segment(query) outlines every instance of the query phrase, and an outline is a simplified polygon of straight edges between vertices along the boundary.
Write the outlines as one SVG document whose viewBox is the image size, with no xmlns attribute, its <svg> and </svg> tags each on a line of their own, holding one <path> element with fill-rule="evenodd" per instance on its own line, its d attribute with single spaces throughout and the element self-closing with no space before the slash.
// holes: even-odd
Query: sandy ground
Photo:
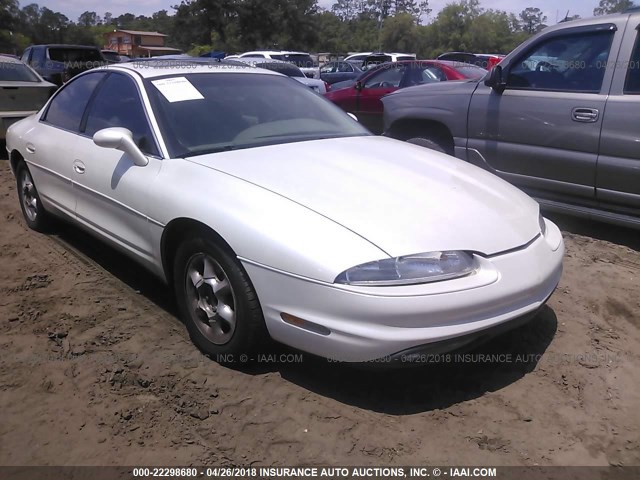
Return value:
<svg viewBox="0 0 640 480">
<path fill-rule="evenodd" d="M 640 331 L 640 236 L 638 232 L 555 216 L 565 232 L 567 251 L 563 281 L 545 309 L 532 323 L 492 341 L 461 360 L 394 372 L 364 371 L 305 357 L 305 362 L 263 363 L 249 372 L 225 368 L 207 359 L 194 348 L 176 315 L 169 290 L 142 270 L 76 229 L 63 226 L 49 236 L 27 230 L 19 210 L 14 183 L 6 160 L 0 162 L 0 465 L 186 465 L 193 464 L 276 465 L 309 464 L 381 465 L 487 464 L 492 465 L 639 465 L 640 461 Z M 276 355 L 292 352 L 275 347 Z M 502 354 L 502 361 L 489 357 Z"/>
</svg>

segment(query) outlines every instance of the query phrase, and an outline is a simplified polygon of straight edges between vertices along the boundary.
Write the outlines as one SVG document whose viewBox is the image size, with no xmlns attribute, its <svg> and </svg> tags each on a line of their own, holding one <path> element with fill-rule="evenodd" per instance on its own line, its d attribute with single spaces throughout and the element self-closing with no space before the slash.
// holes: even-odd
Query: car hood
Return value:
<svg viewBox="0 0 640 480">
<path fill-rule="evenodd" d="M 519 247 L 527 243 L 540 233 L 537 203 L 517 189 L 494 175 L 455 158 L 421 147 L 382 137 L 365 136 L 336 139 L 329 139 L 254 148 L 192 157 L 188 160 L 244 180 L 286 198 L 320 214 L 361 236 L 393 257 L 430 251 L 447 250 L 468 250 L 490 255 Z"/>
<path fill-rule="evenodd" d="M 475 91 L 479 83 L 479 79 L 464 79 L 462 80 L 437 82 L 409 87 L 398 90 L 386 96 L 385 99 L 395 99 L 399 97 L 408 98 L 446 94 L 454 94 L 469 95 Z"/>
</svg>

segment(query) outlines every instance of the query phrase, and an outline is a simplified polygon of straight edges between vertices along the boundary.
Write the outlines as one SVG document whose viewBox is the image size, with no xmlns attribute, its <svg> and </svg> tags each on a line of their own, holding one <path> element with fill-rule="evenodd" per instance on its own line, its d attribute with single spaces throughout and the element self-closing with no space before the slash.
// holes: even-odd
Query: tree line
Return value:
<svg viewBox="0 0 640 480">
<path fill-rule="evenodd" d="M 92 11 L 83 12 L 75 22 L 62 13 L 32 3 L 21 7 L 18 0 L 0 0 L 0 52 L 19 53 L 30 44 L 57 43 L 86 44 L 100 46 L 104 45 L 104 34 L 116 28 L 160 32 L 168 35 L 168 45 L 196 55 L 213 49 L 232 53 L 255 49 L 288 49 L 340 53 L 377 50 L 411 52 L 422 58 L 430 58 L 446 51 L 465 51 L 491 53 L 507 53 L 524 40 L 545 27 L 549 20 L 538 7 L 531 6 L 516 14 L 482 7 L 479 0 L 453 0 L 432 18 L 428 0 L 337 0 L 330 9 L 321 9 L 315 0 L 184 0 L 170 12 L 162 9 L 149 16 L 126 13 L 116 17 L 106 11 L 102 16 Z M 632 0 L 600 0 L 593 15 L 619 12 L 634 6 Z M 567 13 L 566 21 L 578 18 Z"/>
</svg>

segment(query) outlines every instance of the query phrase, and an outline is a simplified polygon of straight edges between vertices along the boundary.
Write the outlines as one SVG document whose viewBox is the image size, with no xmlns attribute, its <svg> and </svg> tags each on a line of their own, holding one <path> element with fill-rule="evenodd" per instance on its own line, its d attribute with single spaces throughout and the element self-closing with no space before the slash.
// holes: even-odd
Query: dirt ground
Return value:
<svg viewBox="0 0 640 480">
<path fill-rule="evenodd" d="M 373 465 L 640 465 L 640 235 L 634 231 L 562 217 L 554 217 L 564 230 L 567 249 L 564 278 L 547 307 L 532 323 L 492 341 L 462 358 L 413 369 L 389 372 L 354 369 L 308 357 L 302 362 L 263 362 L 249 372 L 220 366 L 198 353 L 176 315 L 169 290 L 140 268 L 74 228 L 61 226 L 51 235 L 41 235 L 26 229 L 19 209 L 14 182 L 7 161 L 0 161 L 0 465 L 290 465 L 294 464 Z M 293 352 L 274 346 L 277 356 Z"/>
</svg>

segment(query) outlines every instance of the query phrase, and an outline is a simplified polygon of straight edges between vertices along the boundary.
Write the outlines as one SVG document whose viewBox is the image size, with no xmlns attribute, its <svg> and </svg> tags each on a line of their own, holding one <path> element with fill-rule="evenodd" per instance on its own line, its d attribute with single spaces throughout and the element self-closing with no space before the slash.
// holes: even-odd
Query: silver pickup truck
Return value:
<svg viewBox="0 0 640 480">
<path fill-rule="evenodd" d="M 625 13 L 563 23 L 547 28 L 518 47 L 480 81 L 434 83 L 400 90 L 383 98 L 385 135 L 440 150 L 487 169 L 525 190 L 548 209 L 640 228 L 640 10 L 634 9 Z"/>
</svg>

